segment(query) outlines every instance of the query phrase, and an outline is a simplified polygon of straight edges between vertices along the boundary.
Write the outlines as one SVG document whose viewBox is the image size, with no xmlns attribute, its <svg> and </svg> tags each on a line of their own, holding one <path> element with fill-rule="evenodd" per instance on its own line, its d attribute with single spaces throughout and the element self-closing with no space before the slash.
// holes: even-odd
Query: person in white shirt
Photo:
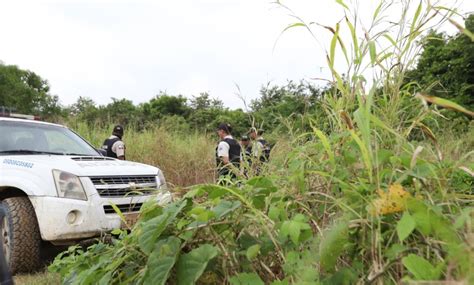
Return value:
<svg viewBox="0 0 474 285">
<path fill-rule="evenodd" d="M 233 138 L 231 134 L 232 128 L 230 124 L 224 123 L 220 123 L 217 129 L 217 133 L 220 139 L 216 149 L 216 158 L 217 170 L 219 178 L 226 176 L 230 176 L 232 178 L 236 178 L 239 170 L 240 165 L 241 153 L 241 147 L 239 143 Z"/>
<path fill-rule="evenodd" d="M 105 140 L 102 146 L 102 149 L 106 151 L 106 156 L 116 158 L 120 160 L 125 160 L 125 145 L 122 139 L 124 132 L 123 126 L 119 125 L 116 125 L 113 130 L 112 134 L 109 138 Z"/>
</svg>

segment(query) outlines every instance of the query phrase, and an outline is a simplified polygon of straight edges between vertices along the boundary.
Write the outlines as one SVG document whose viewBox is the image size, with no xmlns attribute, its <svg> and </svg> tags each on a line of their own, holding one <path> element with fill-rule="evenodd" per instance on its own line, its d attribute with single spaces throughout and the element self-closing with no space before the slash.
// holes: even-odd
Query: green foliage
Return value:
<svg viewBox="0 0 474 285">
<path fill-rule="evenodd" d="M 445 34 L 432 31 L 423 39 L 423 51 L 420 57 L 416 68 L 408 73 L 407 79 L 411 81 L 416 81 L 418 88 L 425 91 L 429 94 L 445 98 L 450 99 L 472 110 L 474 109 L 474 68 L 474 42 L 467 36 L 460 33 L 453 36 L 448 36 Z M 465 25 L 468 30 L 474 31 L 474 13 L 466 18 Z"/>
<path fill-rule="evenodd" d="M 264 285 L 264 283 L 258 275 L 254 273 L 240 273 L 230 279 L 230 284 L 233 285 Z"/>
<path fill-rule="evenodd" d="M 439 278 L 440 272 L 431 264 L 426 260 L 422 257 L 413 254 L 409 254 L 409 255 L 403 258 L 402 261 L 403 264 L 410 272 L 414 276 L 416 280 L 436 280 Z"/>
<path fill-rule="evenodd" d="M 411 215 L 407 212 L 405 212 L 400 220 L 397 224 L 397 233 L 400 241 L 404 241 L 413 231 L 415 229 L 416 223 L 416 222 Z"/>
<path fill-rule="evenodd" d="M 170 272 L 175 264 L 179 254 L 180 250 L 181 240 L 175 237 L 170 237 L 165 240 L 160 240 L 156 245 L 149 258 L 146 266 L 146 270 L 145 275 L 143 280 L 145 284 L 165 284 L 168 279 Z"/>
<path fill-rule="evenodd" d="M 309 98 L 292 87 L 274 89 L 253 104 L 256 118 L 258 109 L 276 118 L 279 113 L 289 116 L 294 112 L 304 113 L 297 125 L 286 124 L 287 132 L 294 135 L 291 141 L 281 139 L 275 145 L 270 162 L 264 165 L 259 177 L 249 174 L 226 186 L 207 184 L 193 186 L 173 203 L 162 207 L 148 202 L 140 211 L 140 219 L 129 234 L 123 230 L 110 246 L 99 243 L 86 251 L 73 247 L 55 259 L 49 270 L 59 273 L 65 283 L 78 284 L 103 283 L 142 284 L 145 279 L 163 282 L 223 284 L 350 284 L 365 283 L 394 284 L 409 280 L 472 280 L 472 211 L 472 152 L 454 157 L 445 152 L 441 142 L 424 122 L 435 121 L 437 111 L 410 96 L 410 87 L 404 83 L 404 70 L 393 62 L 406 64 L 406 69 L 415 63 L 414 52 L 421 32 L 442 9 L 418 2 L 415 6 L 409 1 L 404 4 L 403 17 L 398 24 L 401 30 L 395 38 L 388 34 L 391 26 L 380 29 L 374 26 L 359 33 L 355 20 L 347 26 L 357 47 L 347 48 L 341 38 L 342 26 L 324 27 L 334 35 L 327 55 L 334 79 L 320 104 L 298 104 Z M 200 114 L 201 123 L 216 119 L 206 111 L 220 107 L 205 96 L 191 104 L 191 108 L 203 110 Z M 331 63 L 337 60 L 339 48 L 349 58 L 349 74 L 341 75 Z M 381 77 L 367 91 L 363 71 L 368 67 Z M 374 13 L 373 23 L 384 23 L 388 6 L 381 2 Z M 328 116 L 320 121 L 301 110 L 301 106 L 319 108 Z M 387 40 L 396 47 L 391 55 L 380 49 L 379 41 Z M 418 141 L 413 139 L 415 131 L 423 132 Z M 151 273 L 152 266 L 163 268 L 159 273 Z M 348 9 L 343 1 L 337 1 L 344 9 Z M 406 17 L 407 13 L 414 16 L 409 21 Z"/>
<path fill-rule="evenodd" d="M 218 255 L 218 251 L 213 245 L 205 244 L 181 256 L 178 262 L 177 268 L 178 284 L 181 285 L 195 284 L 206 268 L 208 264 L 208 262 L 214 258 Z"/>
<path fill-rule="evenodd" d="M 0 106 L 15 108 L 18 113 L 22 113 L 40 115 L 45 118 L 48 119 L 61 115 L 61 109 L 58 101 L 58 97 L 49 94 L 50 87 L 48 82 L 33 72 L 28 70 L 23 70 L 13 65 L 5 65 L 0 62 Z"/>
</svg>

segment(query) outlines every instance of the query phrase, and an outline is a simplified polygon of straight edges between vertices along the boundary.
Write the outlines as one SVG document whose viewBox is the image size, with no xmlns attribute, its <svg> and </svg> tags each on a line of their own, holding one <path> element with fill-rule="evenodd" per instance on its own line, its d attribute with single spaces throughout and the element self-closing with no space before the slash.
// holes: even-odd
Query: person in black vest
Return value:
<svg viewBox="0 0 474 285">
<path fill-rule="evenodd" d="M 271 148 L 269 144 L 263 137 L 263 132 L 264 132 L 261 128 L 258 132 L 256 128 L 251 128 L 249 132 L 250 139 L 251 138 L 254 142 L 252 148 L 253 152 L 253 156 L 262 162 L 266 162 L 269 160 Z"/>
<path fill-rule="evenodd" d="M 224 123 L 220 123 L 217 129 L 217 133 L 220 139 L 220 141 L 216 149 L 216 156 L 217 170 L 220 179 L 226 176 L 230 176 L 232 178 L 236 178 L 239 171 L 241 155 L 241 147 L 237 141 L 232 137 L 231 133 L 232 129 L 230 124 Z"/>
<path fill-rule="evenodd" d="M 241 141 L 242 153 L 244 154 L 248 157 L 250 157 L 252 153 L 252 146 L 250 142 L 250 138 L 246 135 L 244 135 L 241 137 Z"/>
<path fill-rule="evenodd" d="M 109 157 L 116 158 L 121 160 L 125 160 L 125 145 L 123 141 L 122 142 L 122 138 L 124 134 L 124 130 L 122 126 L 120 125 L 116 125 L 113 129 L 112 135 L 107 139 L 105 140 L 103 144 L 102 149 L 106 151 L 106 155 Z"/>
</svg>

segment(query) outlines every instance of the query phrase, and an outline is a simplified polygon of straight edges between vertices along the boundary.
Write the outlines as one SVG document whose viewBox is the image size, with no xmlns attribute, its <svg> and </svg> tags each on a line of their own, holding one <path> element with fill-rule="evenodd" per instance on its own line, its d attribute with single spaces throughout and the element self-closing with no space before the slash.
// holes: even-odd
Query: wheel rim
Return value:
<svg viewBox="0 0 474 285">
<path fill-rule="evenodd" d="M 3 253 L 7 262 L 8 263 L 9 263 L 10 257 L 10 246 L 9 231 L 10 233 L 9 224 L 6 216 L 4 216 L 1 221 L 1 235 L 3 246 Z"/>
</svg>

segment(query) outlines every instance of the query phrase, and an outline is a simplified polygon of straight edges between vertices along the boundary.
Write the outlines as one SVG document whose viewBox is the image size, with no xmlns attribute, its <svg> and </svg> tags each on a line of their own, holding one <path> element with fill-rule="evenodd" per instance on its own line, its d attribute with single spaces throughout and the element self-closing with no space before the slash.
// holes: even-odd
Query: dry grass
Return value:
<svg viewBox="0 0 474 285">
<path fill-rule="evenodd" d="M 14 281 L 16 285 L 27 285 L 31 284 L 38 285 L 52 285 L 61 284 L 60 276 L 59 274 L 51 273 L 45 271 L 40 273 L 34 274 L 26 274 L 18 275 L 14 277 Z"/>
<path fill-rule="evenodd" d="M 130 128 L 126 129 L 124 139 L 127 149 L 127 159 L 133 161 L 141 162 L 158 167 L 162 170 L 169 184 L 176 187 L 185 187 L 201 183 L 213 182 L 215 178 L 215 166 L 214 155 L 215 147 L 217 140 L 207 135 L 195 133 L 187 134 L 182 134 L 170 132 L 162 128 L 153 127 L 140 131 Z M 100 147 L 104 139 L 110 136 L 112 127 L 104 128 L 95 127 L 91 128 L 84 124 L 70 126 L 96 147 Z"/>
</svg>

